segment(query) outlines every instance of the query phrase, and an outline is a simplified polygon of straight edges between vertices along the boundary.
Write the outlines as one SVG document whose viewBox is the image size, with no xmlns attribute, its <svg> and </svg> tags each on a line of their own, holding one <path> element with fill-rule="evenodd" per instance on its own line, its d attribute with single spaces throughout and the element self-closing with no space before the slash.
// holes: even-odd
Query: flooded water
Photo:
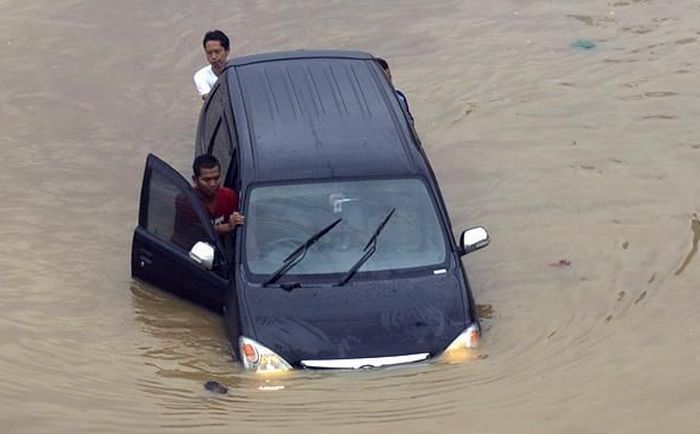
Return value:
<svg viewBox="0 0 700 434">
<path fill-rule="evenodd" d="M 3 252 L 0 256 L 0 430 L 9 433 L 65 432 L 416 433 L 700 433 L 700 257 L 696 254 L 700 231 L 700 86 L 700 5 L 691 0 L 545 1 L 272 1 L 0 0 L 0 194 Z M 219 317 L 130 278 L 129 259 L 144 160 L 153 151 L 187 174 L 200 104 L 190 76 L 204 63 L 201 35 L 214 27 L 232 35 L 235 55 L 295 48 L 350 48 L 370 51 L 390 60 L 396 85 L 407 94 L 422 140 L 440 180 L 456 231 L 484 223 L 493 237 L 491 246 L 465 260 L 485 327 L 479 358 L 471 363 L 420 366 L 367 372 L 302 372 L 265 384 L 232 364 Z M 231 388 L 226 396 L 211 394 L 201 385 L 212 378 Z"/>
</svg>

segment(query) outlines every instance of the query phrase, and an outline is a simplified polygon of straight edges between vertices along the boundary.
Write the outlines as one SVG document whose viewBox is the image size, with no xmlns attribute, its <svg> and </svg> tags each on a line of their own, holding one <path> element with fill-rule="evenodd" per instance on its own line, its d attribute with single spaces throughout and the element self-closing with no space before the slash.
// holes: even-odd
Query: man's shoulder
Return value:
<svg viewBox="0 0 700 434">
<path fill-rule="evenodd" d="M 227 215 L 235 211 L 238 207 L 238 195 L 236 191 L 223 186 L 218 189 L 217 194 L 217 206 Z"/>
<path fill-rule="evenodd" d="M 218 194 L 221 196 L 229 198 L 233 198 L 237 197 L 237 195 L 236 191 L 227 187 L 221 186 L 218 190 Z"/>
<path fill-rule="evenodd" d="M 213 74 L 212 68 L 211 64 L 203 67 L 196 71 L 197 72 L 193 75 L 195 80 L 208 78 L 209 76 Z"/>
<path fill-rule="evenodd" d="M 198 92 L 202 97 L 210 92 L 213 85 L 217 80 L 218 78 L 214 73 L 211 65 L 207 65 L 199 70 L 194 74 L 194 81 Z"/>
</svg>

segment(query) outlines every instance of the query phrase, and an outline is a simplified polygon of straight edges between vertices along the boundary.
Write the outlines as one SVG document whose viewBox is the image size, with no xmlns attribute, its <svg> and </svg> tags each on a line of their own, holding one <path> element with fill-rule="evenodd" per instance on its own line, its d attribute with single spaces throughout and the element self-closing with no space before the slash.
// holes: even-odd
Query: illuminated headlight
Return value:
<svg viewBox="0 0 700 434">
<path fill-rule="evenodd" d="M 267 373 L 287 371 L 292 369 L 289 363 L 275 353 L 264 346 L 249 338 L 241 336 L 239 339 L 240 358 L 245 368 L 253 370 L 260 373 Z"/>
<path fill-rule="evenodd" d="M 447 347 L 445 351 L 451 351 L 466 348 L 472 349 L 477 347 L 479 340 L 480 336 L 480 332 L 479 328 L 476 324 L 472 324 L 463 332 Z"/>
<path fill-rule="evenodd" d="M 480 336 L 480 330 L 477 324 L 471 324 L 468 328 L 455 338 L 452 342 L 444 351 L 441 357 L 441 360 L 449 363 L 460 362 L 473 359 L 476 357 L 476 353 L 472 350 L 477 348 Z"/>
</svg>

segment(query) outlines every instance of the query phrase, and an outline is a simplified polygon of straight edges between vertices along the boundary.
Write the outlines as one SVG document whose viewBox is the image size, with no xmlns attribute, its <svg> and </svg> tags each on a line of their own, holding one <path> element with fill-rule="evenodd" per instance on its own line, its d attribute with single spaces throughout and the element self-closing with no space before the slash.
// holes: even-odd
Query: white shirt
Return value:
<svg viewBox="0 0 700 434">
<path fill-rule="evenodd" d="M 199 70 L 194 74 L 194 81 L 198 92 L 200 96 L 208 94 L 218 79 L 218 78 L 214 72 L 211 65 L 207 65 Z"/>
</svg>

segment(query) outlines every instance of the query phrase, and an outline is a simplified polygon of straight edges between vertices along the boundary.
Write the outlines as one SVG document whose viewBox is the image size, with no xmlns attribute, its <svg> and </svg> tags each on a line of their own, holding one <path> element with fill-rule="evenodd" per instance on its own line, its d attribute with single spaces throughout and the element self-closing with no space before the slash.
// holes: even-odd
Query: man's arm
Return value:
<svg viewBox="0 0 700 434">
<path fill-rule="evenodd" d="M 215 229 L 219 235 L 225 235 L 235 230 L 236 226 L 244 224 L 245 217 L 237 212 L 233 212 L 229 217 L 228 222 L 222 223 L 215 225 Z"/>
</svg>

